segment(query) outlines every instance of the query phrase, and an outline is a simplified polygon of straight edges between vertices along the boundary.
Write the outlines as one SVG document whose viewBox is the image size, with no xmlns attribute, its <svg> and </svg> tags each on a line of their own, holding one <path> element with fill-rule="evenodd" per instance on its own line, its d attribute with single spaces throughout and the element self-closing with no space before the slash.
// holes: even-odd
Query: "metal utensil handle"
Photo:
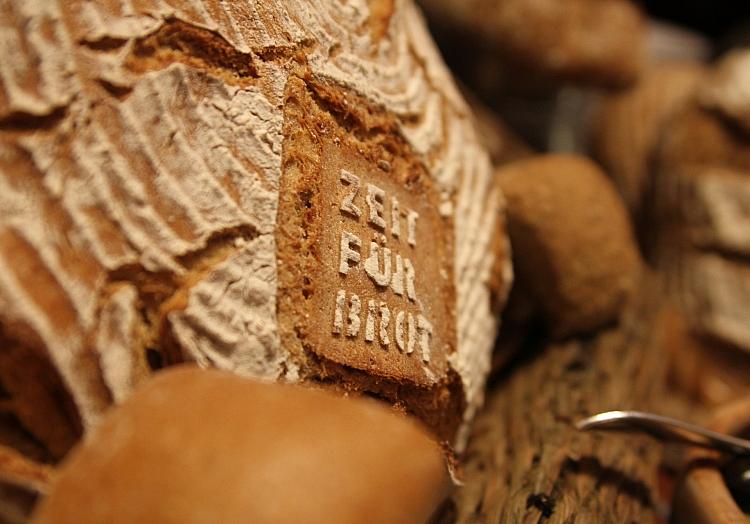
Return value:
<svg viewBox="0 0 750 524">
<path fill-rule="evenodd" d="M 611 411 L 598 414 L 580 421 L 575 426 L 581 430 L 634 430 L 646 432 L 662 440 L 686 443 L 691 445 L 709 448 L 736 455 L 750 455 L 750 441 L 745 439 L 720 433 L 689 423 L 669 417 L 638 411 Z"/>
</svg>

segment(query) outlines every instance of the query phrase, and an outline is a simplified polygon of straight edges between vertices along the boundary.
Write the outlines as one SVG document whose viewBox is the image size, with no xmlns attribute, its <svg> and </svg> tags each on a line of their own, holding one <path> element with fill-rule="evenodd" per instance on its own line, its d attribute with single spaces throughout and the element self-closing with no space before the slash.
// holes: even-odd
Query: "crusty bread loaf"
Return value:
<svg viewBox="0 0 750 524">
<path fill-rule="evenodd" d="M 189 369 L 165 370 L 110 413 L 63 465 L 49 494 L 40 505 L 33 521 L 39 523 L 206 523 L 221 522 L 290 523 L 426 522 L 445 494 L 448 483 L 440 449 L 416 423 L 369 399 L 342 399 L 328 393 L 291 386 L 261 384 L 220 371 Z"/>
<path fill-rule="evenodd" d="M 499 188 L 494 185 L 489 158 L 479 143 L 466 108 L 411 1 L 260 1 L 176 0 L 114 3 L 12 0 L 6 3 L 1 25 L 0 130 L 0 333 L 3 343 L 42 360 L 43 385 L 12 390 L 19 424 L 58 456 L 113 403 L 120 402 L 155 369 L 186 360 L 265 380 L 315 383 L 374 395 L 423 418 L 442 440 L 461 443 L 456 432 L 480 404 L 497 322 L 511 276 Z M 34 424 L 42 414 L 61 419 L 56 435 Z M 31 371 L 21 364 L 0 373 L 4 386 L 12 373 L 28 379 Z"/>
<path fill-rule="evenodd" d="M 513 246 L 515 267 L 523 290 L 529 293 L 543 314 L 553 335 L 561 337 L 588 332 L 617 319 L 639 276 L 641 263 L 626 210 L 612 183 L 598 167 L 586 158 L 569 155 L 545 155 L 511 163 L 497 171 L 497 177 L 507 199 L 508 224 Z"/>
<path fill-rule="evenodd" d="M 704 335 L 750 352 L 750 332 L 746 312 L 750 304 L 750 265 L 746 262 L 750 251 L 750 128 L 746 119 L 750 113 L 750 91 L 748 87 L 746 66 L 750 63 L 750 51 L 744 50 L 730 54 L 709 70 L 704 81 L 697 86 L 696 94 L 669 122 L 663 132 L 658 153 L 655 196 L 655 218 L 659 228 L 655 258 L 666 276 L 670 293 L 684 311 L 691 328 Z"/>
<path fill-rule="evenodd" d="M 40 494 L 47 493 L 53 474 L 52 468 L 29 459 L 20 452 L 8 446 L 0 445 L 0 522 L 11 524 L 19 522 L 25 522 Z"/>
</svg>

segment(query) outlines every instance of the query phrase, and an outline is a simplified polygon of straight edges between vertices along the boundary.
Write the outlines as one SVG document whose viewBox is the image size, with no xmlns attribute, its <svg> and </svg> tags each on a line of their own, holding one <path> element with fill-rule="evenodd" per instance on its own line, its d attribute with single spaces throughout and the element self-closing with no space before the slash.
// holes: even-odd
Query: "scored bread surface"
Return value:
<svg viewBox="0 0 750 524">
<path fill-rule="evenodd" d="M 69 395 L 64 411 L 52 401 L 36 405 L 36 411 L 65 412 L 73 429 L 89 427 L 111 403 L 121 401 L 154 368 L 186 359 L 263 380 L 328 383 L 378 396 L 422 417 L 442 439 L 460 444 L 466 435 L 455 435 L 461 420 L 469 420 L 480 403 L 498 316 L 511 276 L 499 188 L 493 183 L 488 156 L 479 144 L 467 108 L 440 59 L 415 7 L 409 1 L 242 1 L 49 2 L 13 0 L 4 4 L 0 98 L 0 331 L 3 343 L 43 357 Z M 18 411 L 19 423 L 39 439 L 39 423 Z M 355 332 L 351 315 L 353 294 L 359 299 L 360 324 Z M 344 250 L 348 271 L 341 266 L 343 232 L 358 256 Z M 17 405 L 39 397 L 17 388 Z M 346 203 L 356 177 L 360 191 Z M 10 371 L 2 369 L 0 379 L 5 386 Z M 390 252 L 391 272 L 386 271 L 385 254 Z"/>
</svg>

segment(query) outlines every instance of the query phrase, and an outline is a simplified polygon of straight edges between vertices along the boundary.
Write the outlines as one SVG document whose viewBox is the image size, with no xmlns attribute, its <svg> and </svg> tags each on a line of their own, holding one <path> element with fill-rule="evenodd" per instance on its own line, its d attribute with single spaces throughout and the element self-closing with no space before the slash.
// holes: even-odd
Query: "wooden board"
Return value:
<svg viewBox="0 0 750 524">
<path fill-rule="evenodd" d="M 643 436 L 577 432 L 573 425 L 577 420 L 601 411 L 632 408 L 657 409 L 662 379 L 664 353 L 660 351 L 657 325 L 661 305 L 660 292 L 651 275 L 641 283 L 640 291 L 630 304 L 620 325 L 604 330 L 585 339 L 577 339 L 564 343 L 523 348 L 528 353 L 510 366 L 510 373 L 498 379 L 489 391 L 487 404 L 477 417 L 466 454 L 465 486 L 458 489 L 443 515 L 445 522 L 585 523 L 646 522 L 655 515 L 657 470 L 661 451 L 657 442 Z"/>
</svg>

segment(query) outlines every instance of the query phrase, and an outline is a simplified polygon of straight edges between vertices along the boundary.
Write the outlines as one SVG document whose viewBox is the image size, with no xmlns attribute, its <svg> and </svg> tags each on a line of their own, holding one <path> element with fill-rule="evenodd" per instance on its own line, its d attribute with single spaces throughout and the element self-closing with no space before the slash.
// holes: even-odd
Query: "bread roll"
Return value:
<svg viewBox="0 0 750 524">
<path fill-rule="evenodd" d="M 645 62 L 646 40 L 645 18 L 633 2 L 626 0 L 537 0 L 532 2 L 525 0 L 422 0 L 421 5 L 438 26 L 478 41 L 475 47 L 492 50 L 509 68 L 543 76 L 548 80 L 571 81 L 610 87 L 630 84 L 636 79 Z"/>
<path fill-rule="evenodd" d="M 496 172 L 508 202 L 508 221 L 518 279 L 531 295 L 544 316 L 553 335 L 561 337 L 588 332 L 618 318 L 620 312 L 639 275 L 641 263 L 626 210 L 612 184 L 597 166 L 586 158 L 567 155 L 546 155 L 511 163 Z"/>
<path fill-rule="evenodd" d="M 221 371 L 184 368 L 162 372 L 112 412 L 64 462 L 50 493 L 40 505 L 33 521 L 38 524 L 159 522 L 181 524 L 223 522 L 288 523 L 425 522 L 441 500 L 448 483 L 440 450 L 416 423 L 371 400 L 338 398 L 328 393 L 290 386 L 260 384 Z"/>
<path fill-rule="evenodd" d="M 419 13 L 409 0 L 340 2 L 333 0 L 258 1 L 178 0 L 113 3 L 10 0 L 2 18 L 0 104 L 0 331 L 4 342 L 41 356 L 66 393 L 32 409 L 59 414 L 65 404 L 73 433 L 91 427 L 111 404 L 123 401 L 155 368 L 187 361 L 269 381 L 319 384 L 374 395 L 421 417 L 442 440 L 461 446 L 458 430 L 480 405 L 500 308 L 511 277 L 500 189 L 494 184 L 488 155 L 479 143 L 466 106 L 429 38 Z M 68 447 L 72 438 L 62 443 L 24 422 L 25 427 L 48 446 Z M 17 404 L 34 404 L 32 397 L 18 392 Z"/>
</svg>

